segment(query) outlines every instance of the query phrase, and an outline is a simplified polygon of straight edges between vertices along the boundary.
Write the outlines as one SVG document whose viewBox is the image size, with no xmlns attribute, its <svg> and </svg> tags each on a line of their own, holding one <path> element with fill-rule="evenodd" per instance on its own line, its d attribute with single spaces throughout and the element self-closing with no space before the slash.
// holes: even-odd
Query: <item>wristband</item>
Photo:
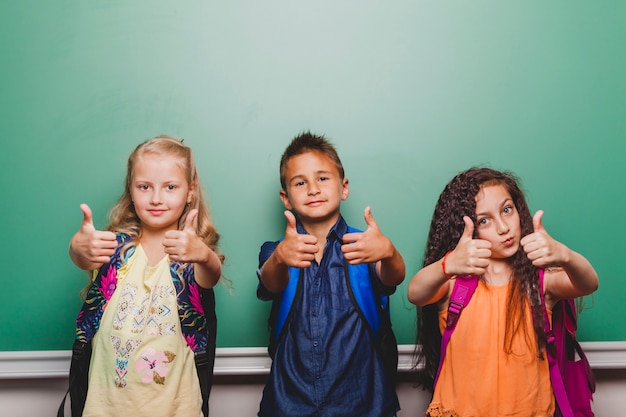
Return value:
<svg viewBox="0 0 626 417">
<path fill-rule="evenodd" d="M 444 256 L 442 262 L 442 268 L 444 276 L 449 280 L 453 278 L 455 276 L 453 275 L 449 275 L 446 271 L 446 260 L 449 254 L 453 252 L 454 251 L 450 250 Z"/>
</svg>

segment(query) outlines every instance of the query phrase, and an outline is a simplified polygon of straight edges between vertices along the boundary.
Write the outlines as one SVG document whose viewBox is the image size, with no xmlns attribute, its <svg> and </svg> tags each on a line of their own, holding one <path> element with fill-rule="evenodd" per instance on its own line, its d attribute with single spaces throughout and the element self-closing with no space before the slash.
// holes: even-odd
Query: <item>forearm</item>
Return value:
<svg viewBox="0 0 626 417">
<path fill-rule="evenodd" d="M 203 288 L 211 288 L 216 285 L 220 278 L 222 265 L 219 257 L 214 251 L 207 247 L 207 251 L 206 255 L 202 261 L 194 263 L 194 274 L 196 282 Z"/>
<path fill-rule="evenodd" d="M 264 287 L 272 293 L 281 293 L 287 285 L 289 280 L 289 269 L 288 265 L 280 261 L 276 252 L 276 250 L 266 261 L 261 268 L 260 279 Z"/>
<path fill-rule="evenodd" d="M 399 285 L 404 279 L 406 275 L 406 267 L 403 258 L 393 245 L 391 247 L 391 256 L 383 259 L 379 262 L 379 271 L 378 271 L 380 279 L 383 285 L 391 287 Z"/>
<path fill-rule="evenodd" d="M 599 283 L 599 281 L 597 273 L 589 261 L 582 255 L 566 247 L 564 247 L 565 252 L 567 255 L 564 262 L 559 265 L 563 268 L 570 280 L 572 285 L 584 295 L 590 294 L 597 290 Z"/>
<path fill-rule="evenodd" d="M 418 306 L 422 306 L 434 303 L 442 299 L 447 293 L 449 286 L 449 279 L 444 275 L 442 267 L 442 259 L 419 270 L 411 280 L 408 287 L 408 298 L 410 302 Z"/>
</svg>

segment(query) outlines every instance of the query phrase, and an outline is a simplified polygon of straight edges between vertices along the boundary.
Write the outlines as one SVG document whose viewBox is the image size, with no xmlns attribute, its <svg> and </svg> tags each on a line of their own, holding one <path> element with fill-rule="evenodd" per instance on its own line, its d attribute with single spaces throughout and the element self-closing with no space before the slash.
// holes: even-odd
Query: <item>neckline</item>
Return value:
<svg viewBox="0 0 626 417">
<path fill-rule="evenodd" d="M 148 269 L 153 270 L 159 267 L 161 263 L 162 263 L 167 259 L 169 259 L 168 255 L 166 254 L 157 262 L 153 265 L 149 265 L 149 259 L 146 253 L 141 244 L 142 243 L 138 243 L 137 245 L 137 249 L 145 261 L 146 267 Z"/>
</svg>

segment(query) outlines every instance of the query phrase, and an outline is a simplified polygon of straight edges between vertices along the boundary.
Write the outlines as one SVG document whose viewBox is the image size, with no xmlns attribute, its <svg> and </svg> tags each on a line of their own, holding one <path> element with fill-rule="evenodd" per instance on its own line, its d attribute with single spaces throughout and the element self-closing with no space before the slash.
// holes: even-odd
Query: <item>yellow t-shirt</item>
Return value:
<svg viewBox="0 0 626 417">
<path fill-rule="evenodd" d="M 538 358 L 530 308 L 525 318 L 530 335 L 528 341 L 520 331 L 513 340 L 513 351 L 510 355 L 504 352 L 504 338 L 508 290 L 511 285 L 493 286 L 480 282 L 469 304 L 463 311 L 448 345 L 442 368 L 432 401 L 425 415 L 435 417 L 447 416 L 464 417 L 497 417 L 506 416 L 529 417 L 550 417 L 554 415 L 555 407 L 549 372 L 547 356 L 542 360 Z M 439 312 L 440 328 L 442 333 L 446 326 L 447 310 Z"/>
<path fill-rule="evenodd" d="M 142 248 L 139 244 L 127 264 L 118 271 L 117 287 L 102 316 L 100 327 L 93 340 L 93 350 L 89 374 L 89 387 L 83 417 L 135 416 L 166 417 L 202 417 L 202 398 L 193 353 L 182 336 L 176 296 L 169 269 L 169 259 L 166 255 L 157 265 L 151 267 Z"/>
</svg>

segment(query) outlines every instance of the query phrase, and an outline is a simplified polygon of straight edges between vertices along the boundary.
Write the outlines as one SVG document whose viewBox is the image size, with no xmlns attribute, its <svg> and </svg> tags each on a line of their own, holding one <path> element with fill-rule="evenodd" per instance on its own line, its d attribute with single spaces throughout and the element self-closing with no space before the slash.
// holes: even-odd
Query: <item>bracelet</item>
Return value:
<svg viewBox="0 0 626 417">
<path fill-rule="evenodd" d="M 442 262 L 442 268 L 444 276 L 449 280 L 453 278 L 455 276 L 453 275 L 449 275 L 446 271 L 446 260 L 448 256 L 451 252 L 454 252 L 451 250 L 444 255 Z"/>
</svg>

